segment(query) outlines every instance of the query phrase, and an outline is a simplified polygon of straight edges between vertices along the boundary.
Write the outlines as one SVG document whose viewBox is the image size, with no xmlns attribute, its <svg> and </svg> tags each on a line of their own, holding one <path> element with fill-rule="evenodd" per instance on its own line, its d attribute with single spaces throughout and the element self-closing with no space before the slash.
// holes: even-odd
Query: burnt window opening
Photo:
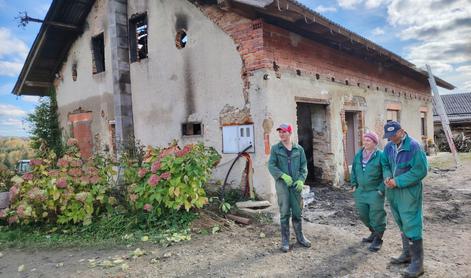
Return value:
<svg viewBox="0 0 471 278">
<path fill-rule="evenodd" d="M 320 79 L 320 75 L 318 74 L 316 74 L 316 79 L 319 80 Z"/>
<path fill-rule="evenodd" d="M 347 80 L 345 80 L 345 85 L 349 85 L 349 81 Z"/>
<path fill-rule="evenodd" d="M 135 62 L 139 61 L 148 57 L 148 25 L 147 14 L 142 14 L 140 15 L 134 16 L 129 20 L 129 24 L 130 56 L 131 62 Z"/>
<path fill-rule="evenodd" d="M 99 73 L 105 71 L 105 53 L 104 38 L 104 34 L 102 33 L 94 37 L 92 37 L 92 41 L 93 61 L 93 74 Z"/>
<path fill-rule="evenodd" d="M 360 87 L 360 83 L 357 83 L 357 86 Z"/>
<path fill-rule="evenodd" d="M 72 70 L 72 80 L 75 81 L 77 80 L 78 73 L 77 70 L 77 64 L 75 61 L 72 65 L 71 72 Z"/>
<path fill-rule="evenodd" d="M 376 90 L 379 90 L 379 87 L 376 87 Z"/>
<path fill-rule="evenodd" d="M 367 85 L 367 88 L 370 89 L 370 85 Z"/>
<path fill-rule="evenodd" d="M 297 69 L 296 72 L 297 75 L 300 76 L 301 76 L 301 70 Z"/>
<path fill-rule="evenodd" d="M 195 123 L 183 123 L 182 126 L 182 134 L 183 136 L 202 135 L 202 124 L 197 122 Z"/>
<path fill-rule="evenodd" d="M 335 82 L 335 78 L 333 76 L 331 79 L 332 82 Z"/>
<path fill-rule="evenodd" d="M 185 31 L 186 30 L 181 30 L 177 32 L 176 37 L 176 47 L 179 49 L 181 49 L 185 47 L 188 41 L 188 37 Z"/>
<path fill-rule="evenodd" d="M 385 92 L 388 92 L 388 88 L 385 88 Z"/>
</svg>

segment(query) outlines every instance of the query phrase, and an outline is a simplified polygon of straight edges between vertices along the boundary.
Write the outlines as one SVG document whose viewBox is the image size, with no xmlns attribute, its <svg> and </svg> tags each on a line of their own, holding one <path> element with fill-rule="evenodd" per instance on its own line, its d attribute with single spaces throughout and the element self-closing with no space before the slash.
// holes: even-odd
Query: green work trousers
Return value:
<svg viewBox="0 0 471 278">
<path fill-rule="evenodd" d="M 386 212 L 384 208 L 384 196 L 381 196 L 376 190 L 368 191 L 363 191 L 358 187 L 354 193 L 355 204 L 361 220 L 367 227 L 372 229 L 377 232 L 384 232 L 386 227 Z"/>
<path fill-rule="evenodd" d="M 294 220 L 301 221 L 302 209 L 302 202 L 301 193 L 297 191 L 295 186 L 288 187 L 281 179 L 277 180 L 275 185 L 280 213 L 280 224 L 289 224 L 289 219 L 291 216 Z"/>
</svg>

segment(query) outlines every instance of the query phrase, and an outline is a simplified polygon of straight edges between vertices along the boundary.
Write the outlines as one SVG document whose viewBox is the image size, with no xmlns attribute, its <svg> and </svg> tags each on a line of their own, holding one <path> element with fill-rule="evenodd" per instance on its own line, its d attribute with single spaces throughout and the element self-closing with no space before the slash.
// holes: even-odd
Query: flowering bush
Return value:
<svg viewBox="0 0 471 278">
<path fill-rule="evenodd" d="M 161 215 L 166 209 L 177 210 L 183 208 L 187 211 L 194 207 L 200 208 L 208 202 L 203 186 L 210 176 L 212 170 L 220 159 L 220 155 L 212 148 L 207 148 L 202 144 L 186 145 L 182 150 L 175 144 L 165 149 L 148 147 L 142 163 L 131 162 L 125 165 L 125 180 L 128 185 L 126 198 L 130 205 L 131 209 L 152 214 Z"/>
<path fill-rule="evenodd" d="M 93 216 L 99 213 L 101 209 L 114 203 L 113 197 L 109 197 L 110 183 L 113 173 L 112 166 L 104 157 L 97 156 L 85 162 L 80 157 L 76 139 L 68 139 L 66 154 L 53 165 L 54 157 L 53 153 L 46 159 L 32 159 L 30 163 L 33 171 L 25 173 L 22 177 L 16 176 L 12 179 L 14 185 L 10 189 L 10 207 L 0 212 L 0 218 L 6 219 L 10 224 L 15 223 L 46 222 L 63 224 L 72 222 L 77 223 L 90 224 Z"/>
</svg>

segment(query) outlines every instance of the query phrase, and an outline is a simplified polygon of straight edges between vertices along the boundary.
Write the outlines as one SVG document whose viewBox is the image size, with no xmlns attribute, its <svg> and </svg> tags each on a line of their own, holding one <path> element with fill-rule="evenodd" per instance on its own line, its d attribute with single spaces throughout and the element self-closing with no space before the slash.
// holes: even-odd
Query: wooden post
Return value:
<svg viewBox="0 0 471 278">
<path fill-rule="evenodd" d="M 455 162 L 456 168 L 460 164 L 458 155 L 457 150 L 454 144 L 453 140 L 453 136 L 450 129 L 449 122 L 445 109 L 443 102 L 439 94 L 435 80 L 435 79 L 432 73 L 430 65 L 426 65 L 429 77 L 428 79 L 430 86 L 432 90 L 436 110 L 440 118 L 445 135 L 451 151 L 453 155 Z"/>
</svg>

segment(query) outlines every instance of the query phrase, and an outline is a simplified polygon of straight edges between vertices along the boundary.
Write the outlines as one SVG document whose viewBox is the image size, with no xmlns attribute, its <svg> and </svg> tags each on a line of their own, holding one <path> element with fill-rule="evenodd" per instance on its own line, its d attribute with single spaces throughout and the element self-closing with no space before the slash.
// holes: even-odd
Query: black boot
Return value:
<svg viewBox="0 0 471 278">
<path fill-rule="evenodd" d="M 382 245 L 383 241 L 382 239 L 384 232 L 376 232 L 373 240 L 371 244 L 368 248 L 368 250 L 372 252 L 376 252 L 379 251 Z"/>
<path fill-rule="evenodd" d="M 367 238 L 363 238 L 362 241 L 362 242 L 366 243 L 370 243 L 373 242 L 375 236 L 375 232 L 370 226 L 369 229 L 371 233 Z"/>
<path fill-rule="evenodd" d="M 409 239 L 402 233 L 401 235 L 403 248 L 402 254 L 398 257 L 396 258 L 392 258 L 390 262 L 392 263 L 390 264 L 404 264 L 409 263 L 411 262 L 410 249 Z"/>
<path fill-rule="evenodd" d="M 289 227 L 289 223 L 283 224 L 282 222 L 281 227 L 281 248 L 280 248 L 282 252 L 288 252 L 289 250 L 289 238 L 290 234 Z"/>
<path fill-rule="evenodd" d="M 411 250 L 411 263 L 407 269 L 405 270 L 404 275 L 406 277 L 417 277 L 421 276 L 424 272 L 423 260 L 424 260 L 423 244 L 423 240 L 414 240 L 416 241 L 412 241 Z"/>
<path fill-rule="evenodd" d="M 293 226 L 296 236 L 297 242 L 301 245 L 308 248 L 311 247 L 311 242 L 304 237 L 302 230 L 302 220 L 296 220 L 292 219 Z"/>
</svg>

